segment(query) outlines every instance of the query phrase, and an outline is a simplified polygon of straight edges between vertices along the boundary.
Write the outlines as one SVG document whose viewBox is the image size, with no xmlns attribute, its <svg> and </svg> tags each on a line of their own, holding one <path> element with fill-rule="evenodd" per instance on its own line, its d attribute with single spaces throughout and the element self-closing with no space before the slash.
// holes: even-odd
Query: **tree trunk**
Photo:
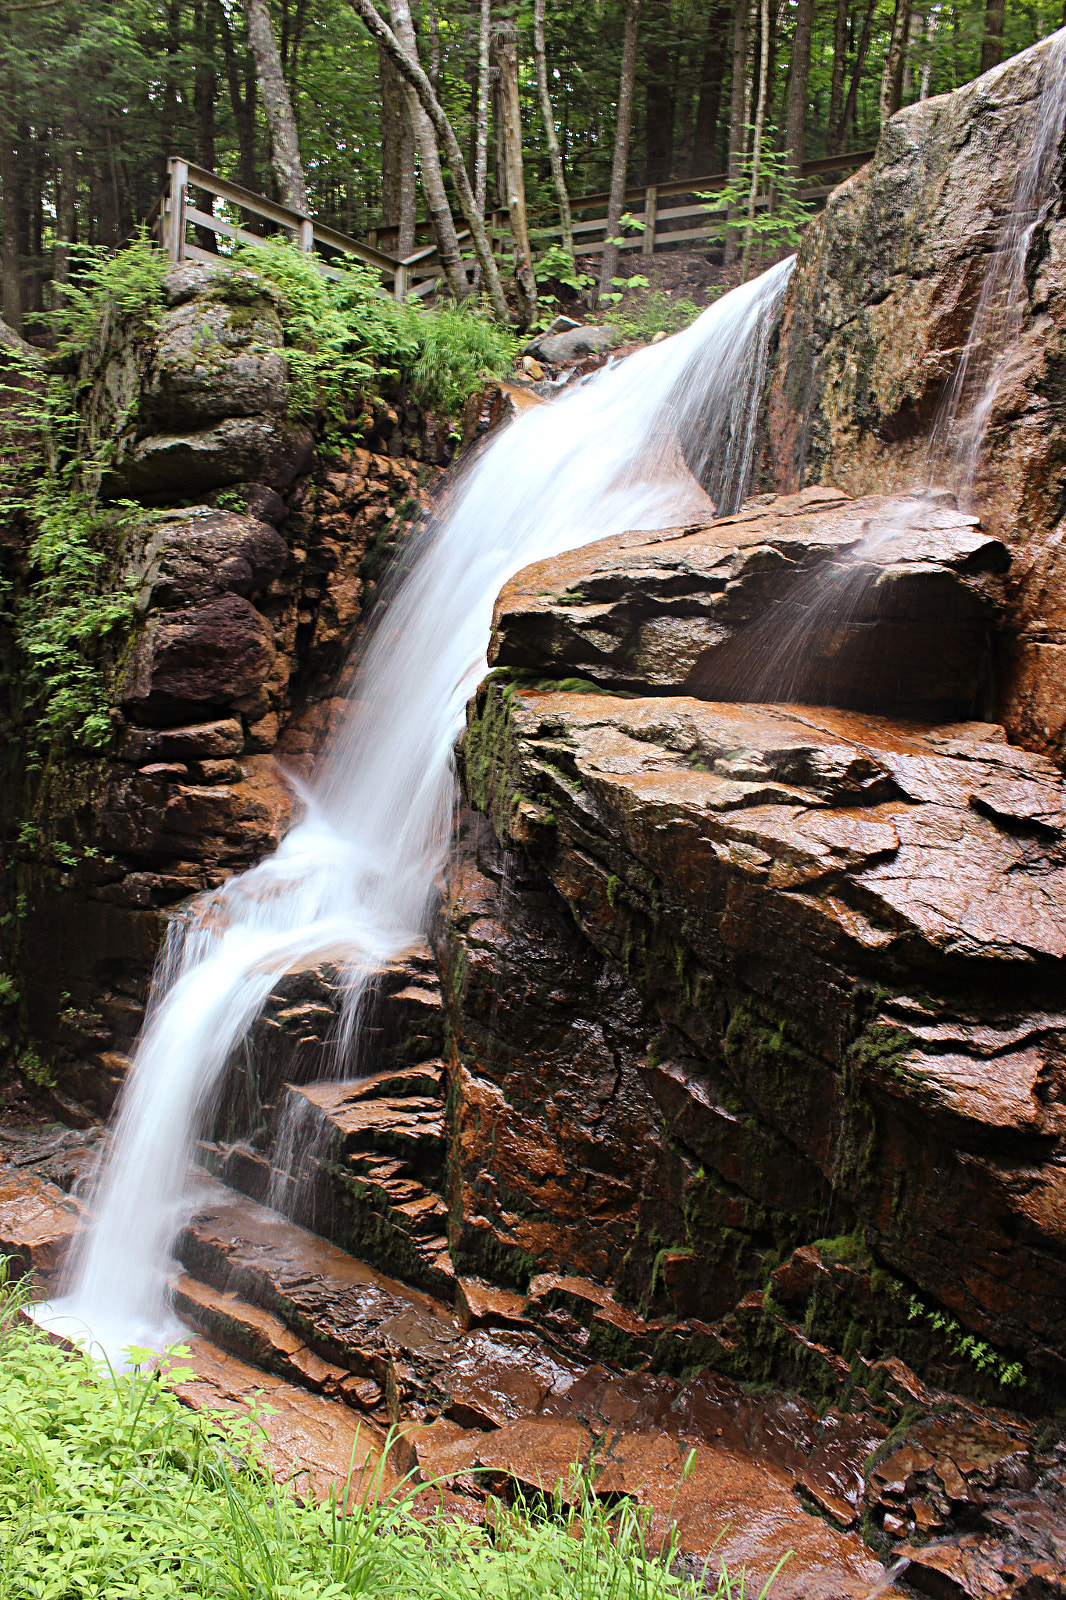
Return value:
<svg viewBox="0 0 1066 1600">
<path fill-rule="evenodd" d="M 640 7 L 640 0 L 626 0 L 624 35 L 617 112 L 616 134 L 613 154 L 606 234 L 598 292 L 599 296 L 612 291 L 612 281 L 617 273 L 619 251 L 615 241 L 624 207 L 635 77 Z"/>
<path fill-rule="evenodd" d="M 2 279 L 3 319 L 11 330 L 21 333 L 23 323 L 20 276 L 18 167 L 18 155 L 14 142 L 13 131 L 9 128 L 0 128 L 0 191 L 3 207 L 0 275 Z"/>
<path fill-rule="evenodd" d="M 194 37 L 196 53 L 194 67 L 193 92 L 194 126 L 194 150 L 196 163 L 210 171 L 215 169 L 215 105 L 217 90 L 217 76 L 214 65 L 215 23 L 214 11 L 205 0 L 194 0 Z M 217 236 L 209 229 L 198 225 L 194 230 L 197 244 L 203 249 L 217 253 Z M 204 194 L 204 209 L 211 212 L 213 204 L 213 196 Z"/>
<path fill-rule="evenodd" d="M 872 35 L 872 26 L 877 0 L 869 0 L 858 45 L 850 83 L 837 139 L 830 149 L 832 155 L 844 150 L 848 140 L 855 115 L 858 91 L 860 86 Z"/>
<path fill-rule="evenodd" d="M 382 159 L 382 216 L 385 227 L 397 229 L 394 254 L 402 260 L 414 251 L 416 200 L 415 152 L 414 132 L 407 102 L 406 85 L 385 50 L 379 45 L 379 77 L 381 92 Z"/>
<path fill-rule="evenodd" d="M 833 59 L 827 127 L 827 149 L 830 153 L 834 151 L 842 119 L 845 80 L 846 76 L 847 41 L 850 0 L 836 0 L 833 42 Z"/>
<path fill-rule="evenodd" d="M 498 72 L 504 136 L 506 193 L 513 245 L 515 276 L 518 292 L 520 322 L 527 328 L 536 314 L 537 294 L 529 238 L 525 194 L 517 52 L 513 22 L 504 22 L 497 25 L 494 41 L 494 55 Z"/>
<path fill-rule="evenodd" d="M 413 88 L 408 85 L 405 90 L 409 119 L 414 129 L 420 164 L 421 185 L 434 232 L 439 256 L 449 290 L 456 300 L 463 299 L 469 290 L 455 226 L 442 175 L 439 150 L 435 131 Z M 408 0 L 390 0 L 390 10 L 396 38 L 412 61 L 418 62 L 417 42 Z"/>
<path fill-rule="evenodd" d="M 255 114 L 256 80 L 250 60 L 246 54 L 243 93 L 236 47 L 226 13 L 219 0 L 215 0 L 214 11 L 223 47 L 223 56 L 238 145 L 240 184 L 254 192 L 258 189 L 256 158 L 256 137 Z"/>
<path fill-rule="evenodd" d="M 486 207 L 490 86 L 490 42 L 491 0 L 480 0 L 478 47 L 476 121 L 474 161 L 475 187 L 475 202 L 479 216 L 484 218 Z M 475 268 L 474 287 L 480 292 L 482 271 L 480 260 Z"/>
<path fill-rule="evenodd" d="M 785 134 L 785 151 L 790 174 L 797 180 L 801 173 L 804 151 L 804 134 L 808 108 L 808 91 L 814 16 L 814 0 L 798 0 L 791 58 Z"/>
<path fill-rule="evenodd" d="M 281 203 L 290 209 L 307 216 L 309 207 L 296 127 L 266 0 L 243 0 L 248 29 L 249 44 L 254 60 L 270 133 L 271 161 L 278 184 Z"/>
<path fill-rule="evenodd" d="M 750 0 L 736 0 L 734 16 L 732 59 L 732 77 L 728 166 L 729 185 L 734 186 L 739 182 L 747 151 L 749 18 Z M 729 266 L 736 260 L 739 249 L 739 238 L 737 230 L 727 226 L 723 250 L 724 263 Z M 727 208 L 727 223 L 731 222 L 735 207 Z"/>
<path fill-rule="evenodd" d="M 416 57 L 411 57 L 377 11 L 371 0 L 350 0 L 350 4 L 363 21 L 374 38 L 383 44 L 405 79 L 415 91 L 423 108 L 440 138 L 455 184 L 464 217 L 471 232 L 495 313 L 501 322 L 509 321 L 509 314 L 496 264 L 492 254 L 482 217 L 478 213 L 458 142 L 453 129 Z"/>
<path fill-rule="evenodd" d="M 1000 63 L 1002 55 L 1005 15 L 1005 0 L 986 0 L 980 70 L 982 74 Z M 1066 16 L 1066 6 L 1064 6 L 1064 16 Z"/>
<path fill-rule="evenodd" d="M 56 215 L 56 242 L 53 265 L 54 301 L 57 308 L 65 304 L 65 286 L 69 280 L 70 266 L 70 248 L 74 241 L 76 222 L 76 137 L 73 123 L 61 128 Z"/>
<path fill-rule="evenodd" d="M 768 84 L 770 32 L 769 0 L 761 0 L 760 20 L 761 40 L 757 106 L 753 135 L 751 174 L 747 208 L 747 224 L 745 228 L 742 262 L 742 280 L 747 281 L 750 269 L 752 244 L 754 232 L 753 226 L 760 174 L 761 151 Z"/>
<path fill-rule="evenodd" d="M 650 19 L 645 8 L 643 38 L 646 73 L 642 76 L 645 83 L 645 149 L 644 182 L 656 185 L 667 180 L 671 174 L 674 123 L 676 110 L 672 67 L 671 40 L 672 0 L 656 0 L 654 14 Z"/>
<path fill-rule="evenodd" d="M 932 49 L 936 31 L 938 4 L 934 3 L 930 6 L 926 27 L 926 58 L 923 65 L 918 99 L 922 101 L 928 98 L 931 77 Z"/>
<path fill-rule="evenodd" d="M 534 0 L 534 47 L 539 94 L 553 180 L 559 207 L 563 247 L 572 259 L 574 254 L 574 242 L 571 211 L 548 84 L 545 41 L 545 0 Z"/>
<path fill-rule="evenodd" d="M 888 52 L 886 56 L 880 95 L 880 118 L 882 127 L 900 107 L 902 100 L 903 77 L 913 0 L 897 0 Z"/>
<path fill-rule="evenodd" d="M 699 175 L 714 172 L 718 127 L 726 60 L 726 44 L 729 6 L 727 0 L 716 0 L 708 15 L 694 127 L 692 163 L 693 171 Z"/>
</svg>

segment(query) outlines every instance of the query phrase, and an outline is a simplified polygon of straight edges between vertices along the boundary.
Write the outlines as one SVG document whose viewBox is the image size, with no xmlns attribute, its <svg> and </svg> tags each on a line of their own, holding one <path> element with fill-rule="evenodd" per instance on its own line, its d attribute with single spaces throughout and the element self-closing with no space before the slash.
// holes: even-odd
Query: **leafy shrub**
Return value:
<svg viewBox="0 0 1066 1600">
<path fill-rule="evenodd" d="M 147 334 L 157 325 L 163 306 L 162 281 L 169 264 L 167 258 L 152 244 L 143 229 L 130 245 L 115 253 L 100 246 L 75 245 L 71 247 L 71 274 L 64 293 L 64 303 L 49 315 L 59 356 L 75 356 L 92 347 L 108 314 L 137 320 Z"/>
<path fill-rule="evenodd" d="M 425 407 L 454 417 L 485 375 L 501 375 L 511 367 L 518 346 L 513 335 L 473 306 L 463 305 L 429 312 L 413 302 L 401 304 L 380 294 L 376 273 L 356 261 L 338 269 L 339 277 L 327 278 L 320 273 L 313 258 L 287 244 L 240 246 L 235 257 L 278 291 L 295 410 L 306 412 L 318 405 L 331 406 L 349 397 L 354 389 L 377 394 L 384 378 L 406 378 L 417 401 Z"/>
<path fill-rule="evenodd" d="M 20 1294 L 0 1287 L 0 1600 L 163 1600 L 177 1595 L 212 1600 L 342 1600 L 346 1597 L 418 1596 L 420 1600 L 691 1600 L 711 1595 L 728 1600 L 732 1592 L 726 1573 L 706 1584 L 671 1574 L 674 1546 L 654 1554 L 647 1544 L 647 1517 L 627 1501 L 611 1509 L 595 1498 L 586 1475 L 578 1474 L 571 1499 L 489 1506 L 491 1532 L 459 1526 L 442 1517 L 416 1522 L 410 1515 L 414 1484 L 346 1510 L 348 1485 L 323 1505 L 300 1503 L 291 1486 L 277 1486 L 261 1458 L 261 1428 L 254 1418 L 186 1410 L 172 1390 L 189 1373 L 178 1367 L 162 1378 L 139 1367 L 121 1376 L 58 1348 L 19 1316 Z"/>
</svg>

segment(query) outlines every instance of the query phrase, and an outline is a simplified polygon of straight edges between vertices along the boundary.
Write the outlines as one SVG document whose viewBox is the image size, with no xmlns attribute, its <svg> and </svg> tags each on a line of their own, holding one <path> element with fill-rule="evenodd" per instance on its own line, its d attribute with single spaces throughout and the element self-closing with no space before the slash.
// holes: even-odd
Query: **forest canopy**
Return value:
<svg viewBox="0 0 1066 1600">
<path fill-rule="evenodd" d="M 508 204 L 504 48 L 513 51 L 525 200 L 533 215 L 557 209 L 549 127 L 555 132 L 562 178 L 571 196 L 606 189 L 611 178 L 631 34 L 631 132 L 622 152 L 623 178 L 642 184 L 737 170 L 753 140 L 791 162 L 872 147 L 884 117 L 903 104 L 954 88 L 1062 24 L 1059 9 L 1031 0 L 552 0 L 490 5 L 487 0 L 418 0 L 388 7 L 376 7 L 401 35 L 408 14 L 412 47 L 451 126 L 481 208 Z M 419 109 L 350 0 L 160 0 L 0 0 L 0 177 L 4 319 L 31 337 L 45 337 L 46 319 L 82 245 L 117 247 L 148 217 L 165 181 L 168 157 L 180 155 L 256 191 L 284 199 L 270 91 L 249 28 L 267 17 L 296 133 L 307 205 L 316 219 L 360 239 L 399 226 L 404 183 L 410 212 L 417 172 L 428 195 L 425 146 L 409 134 Z M 445 160 L 442 184 L 448 208 L 456 209 L 455 174 Z M 537 14 L 542 18 L 544 83 L 537 82 Z M 494 31 L 491 61 L 485 59 L 485 23 Z"/>
</svg>

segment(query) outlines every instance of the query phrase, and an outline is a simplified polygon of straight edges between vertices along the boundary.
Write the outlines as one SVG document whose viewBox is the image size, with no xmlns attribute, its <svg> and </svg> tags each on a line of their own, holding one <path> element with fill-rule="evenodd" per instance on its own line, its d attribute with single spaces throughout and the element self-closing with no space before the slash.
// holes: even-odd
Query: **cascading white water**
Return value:
<svg viewBox="0 0 1066 1600">
<path fill-rule="evenodd" d="M 189 1161 L 200 1114 L 228 1060 L 276 982 L 291 966 L 331 957 L 345 964 L 349 1015 L 372 972 L 415 942 L 426 923 L 451 834 L 455 786 L 451 752 L 467 698 L 483 668 L 493 605 L 502 584 L 522 566 L 600 537 L 710 516 L 712 505 L 686 469 L 678 449 L 700 436 L 723 440 L 708 480 L 719 487 L 722 512 L 733 510 L 747 488 L 754 449 L 750 396 L 761 393 L 767 338 L 794 263 L 790 259 L 718 301 L 682 334 L 628 358 L 551 404 L 529 410 L 493 441 L 456 486 L 438 519 L 423 533 L 375 620 L 353 690 L 353 713 L 312 785 L 304 815 L 272 858 L 197 902 L 191 915 L 175 923 L 157 973 L 149 1013 L 94 1199 L 94 1219 L 73 1260 L 69 1294 L 40 1313 L 53 1327 L 102 1345 L 114 1362 L 131 1343 L 160 1347 L 175 1331 L 165 1300 L 169 1250 L 186 1214 Z"/>
</svg>

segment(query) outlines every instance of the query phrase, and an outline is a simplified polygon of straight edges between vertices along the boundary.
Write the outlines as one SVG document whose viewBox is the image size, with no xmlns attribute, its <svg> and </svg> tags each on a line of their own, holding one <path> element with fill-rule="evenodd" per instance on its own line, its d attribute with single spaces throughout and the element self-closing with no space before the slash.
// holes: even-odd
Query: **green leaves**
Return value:
<svg viewBox="0 0 1066 1600">
<path fill-rule="evenodd" d="M 361 1503 L 353 1503 L 351 1474 L 325 1504 L 301 1504 L 290 1486 L 276 1484 L 258 1449 L 255 1419 L 187 1410 L 171 1390 L 184 1372 L 154 1373 L 146 1351 L 134 1351 L 141 1364 L 121 1377 L 56 1347 L 18 1317 L 19 1295 L 3 1285 L 0 1270 L 0 1600 L 357 1600 L 418 1596 L 423 1600 L 697 1600 L 710 1594 L 726 1600 L 733 1594 L 728 1575 L 693 1580 L 672 1575 L 676 1545 L 649 1537 L 649 1513 L 625 1499 L 609 1507 L 594 1494 L 594 1467 L 574 1466 L 569 1483 L 549 1496 L 509 1505 L 490 1499 L 486 1529 L 470 1528 L 441 1516 L 410 1517 L 412 1501 L 421 1486 L 408 1483 L 384 1493 L 384 1465 Z"/>
</svg>

